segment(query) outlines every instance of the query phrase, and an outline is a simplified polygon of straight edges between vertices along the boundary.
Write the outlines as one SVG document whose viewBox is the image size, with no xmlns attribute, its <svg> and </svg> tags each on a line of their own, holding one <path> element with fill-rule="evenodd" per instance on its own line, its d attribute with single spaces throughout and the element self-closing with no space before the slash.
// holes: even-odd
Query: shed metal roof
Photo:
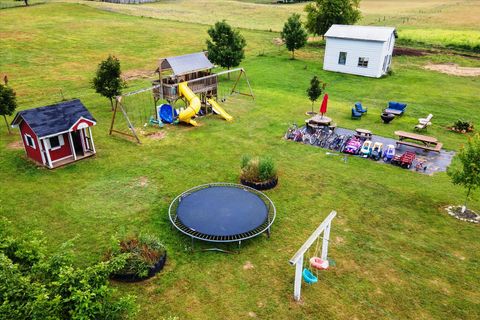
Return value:
<svg viewBox="0 0 480 320">
<path fill-rule="evenodd" d="M 172 69 L 174 75 L 180 75 L 199 71 L 204 70 L 211 69 L 215 66 L 209 61 L 204 52 L 199 52 L 185 55 L 170 57 L 163 59 L 161 63 L 161 68 L 165 70 L 166 69 Z"/>
<path fill-rule="evenodd" d="M 76 100 L 67 101 L 51 105 L 22 111 L 18 112 L 12 122 L 12 126 L 18 125 L 22 120 L 26 122 L 39 138 L 45 137 L 59 133 L 68 131 L 81 117 L 91 121 L 96 122 L 95 118 L 91 114 L 79 99 L 74 99 Z"/>
<path fill-rule="evenodd" d="M 379 41 L 384 42 L 388 41 L 393 32 L 397 36 L 395 27 L 368 26 L 348 25 L 343 25 L 333 24 L 325 34 L 325 37 L 351 39 L 360 40 L 375 41 Z"/>
</svg>

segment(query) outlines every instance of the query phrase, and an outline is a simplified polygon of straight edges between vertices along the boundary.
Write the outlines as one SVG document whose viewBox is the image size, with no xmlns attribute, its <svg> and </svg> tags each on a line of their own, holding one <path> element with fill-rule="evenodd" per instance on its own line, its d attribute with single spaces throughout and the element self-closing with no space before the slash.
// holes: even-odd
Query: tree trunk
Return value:
<svg viewBox="0 0 480 320">
<path fill-rule="evenodd" d="M 290 59 L 294 60 L 295 58 L 295 50 L 292 50 L 292 58 Z"/>
<path fill-rule="evenodd" d="M 110 99 L 111 107 L 111 111 L 114 111 L 113 99 L 112 98 L 108 98 Z"/>
<path fill-rule="evenodd" d="M 465 213 L 465 212 L 467 208 L 467 204 L 468 198 L 470 194 L 471 190 L 471 187 L 469 187 L 467 193 L 464 205 L 463 204 L 461 212 L 464 213 Z"/>
<path fill-rule="evenodd" d="M 28 6 L 29 6 L 28 1 L 29 0 L 24 0 L 25 5 Z"/>
<path fill-rule="evenodd" d="M 314 101 L 312 101 L 311 110 L 312 115 L 314 113 L 313 109 L 314 103 Z"/>
<path fill-rule="evenodd" d="M 228 73 L 228 80 L 230 80 L 230 73 Z M 227 70 L 230 70 L 230 67 L 227 67 Z"/>
<path fill-rule="evenodd" d="M 4 117 L 5 122 L 7 127 L 8 133 L 11 134 L 11 130 L 7 120 L 6 117 L 6 115 L 3 115 Z"/>
</svg>

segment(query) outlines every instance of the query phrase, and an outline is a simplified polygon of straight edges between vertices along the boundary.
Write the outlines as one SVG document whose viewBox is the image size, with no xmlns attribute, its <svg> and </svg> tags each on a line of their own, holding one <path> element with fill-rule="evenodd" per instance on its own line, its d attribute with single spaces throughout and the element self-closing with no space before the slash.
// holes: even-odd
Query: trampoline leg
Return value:
<svg viewBox="0 0 480 320">
<path fill-rule="evenodd" d="M 270 238 L 270 232 L 271 234 L 270 229 L 271 228 L 268 228 L 267 231 L 267 238 Z"/>
<path fill-rule="evenodd" d="M 195 238 L 191 237 L 191 246 L 193 252 L 194 250 L 194 239 Z"/>
</svg>

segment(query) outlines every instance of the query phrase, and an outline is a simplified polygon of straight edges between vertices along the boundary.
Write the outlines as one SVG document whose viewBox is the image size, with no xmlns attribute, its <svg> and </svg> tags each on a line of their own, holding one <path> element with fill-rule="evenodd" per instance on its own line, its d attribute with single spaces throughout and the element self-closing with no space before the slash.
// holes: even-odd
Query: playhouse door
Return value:
<svg viewBox="0 0 480 320">
<path fill-rule="evenodd" d="M 81 139 L 82 139 L 80 132 L 81 131 L 73 131 L 72 134 L 72 138 L 75 152 L 77 156 L 83 156 L 84 154 L 83 146 L 82 143 Z"/>
</svg>

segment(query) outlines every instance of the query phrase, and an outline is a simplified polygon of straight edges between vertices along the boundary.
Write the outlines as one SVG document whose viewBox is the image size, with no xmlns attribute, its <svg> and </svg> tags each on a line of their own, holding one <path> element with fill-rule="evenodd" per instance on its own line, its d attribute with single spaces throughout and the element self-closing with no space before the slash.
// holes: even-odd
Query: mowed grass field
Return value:
<svg viewBox="0 0 480 320">
<path fill-rule="evenodd" d="M 310 79 L 315 74 L 327 82 L 330 101 L 328 114 L 342 127 L 365 127 L 381 135 L 392 136 L 395 130 L 411 130 L 418 117 L 433 113 L 435 117 L 428 134 L 437 136 L 447 149 L 457 150 L 467 137 L 448 132 L 445 127 L 461 116 L 480 124 L 478 106 L 479 78 L 454 77 L 422 69 L 426 63 L 447 61 L 480 68 L 479 60 L 453 56 L 395 57 L 393 76 L 382 79 L 370 79 L 321 71 L 323 50 L 313 45 L 299 52 L 297 60 L 291 61 L 285 49 L 271 43 L 279 33 L 241 29 L 248 42 L 246 59 L 243 63 L 253 87 L 257 99 L 234 96 L 221 105 L 236 119 L 230 124 L 214 116 L 200 118 L 201 128 L 169 127 L 163 140 L 143 138 L 141 146 L 107 134 L 111 116 L 108 101 L 95 94 L 89 83 L 99 61 L 111 53 L 119 57 L 124 71 L 154 70 L 159 57 L 194 52 L 205 48 L 207 25 L 137 17 L 99 10 L 84 5 L 55 3 L 0 11 L 0 70 L 9 76 L 11 86 L 17 90 L 20 109 L 40 106 L 61 100 L 60 88 L 67 98 L 80 97 L 98 120 L 94 133 L 98 156 L 54 171 L 38 168 L 25 159 L 23 150 L 11 147 L 19 138 L 17 133 L 10 136 L 0 125 L 0 215 L 9 218 L 19 234 L 34 230 L 42 230 L 54 251 L 62 241 L 75 238 L 77 264 L 84 265 L 101 259 L 114 233 L 129 231 L 150 232 L 162 238 L 169 252 L 169 259 L 165 270 L 153 279 L 137 284 L 115 284 L 121 293 L 135 293 L 140 309 L 137 319 L 162 319 L 173 315 L 183 319 L 248 319 L 254 316 L 260 319 L 438 319 L 442 318 L 479 319 L 480 252 L 478 226 L 461 222 L 446 215 L 443 207 L 463 201 L 463 190 L 452 186 L 445 173 L 428 176 L 356 158 L 343 162 L 340 157 L 328 155 L 321 149 L 285 141 L 281 138 L 290 122 L 301 123 L 310 105 L 304 93 Z M 168 205 L 176 195 L 195 185 L 216 181 L 237 182 L 240 157 L 246 153 L 273 156 L 279 168 L 280 185 L 267 193 L 275 203 L 278 213 L 270 239 L 262 236 L 244 243 L 240 254 L 228 255 L 209 252 L 189 252 L 190 240 L 171 228 L 167 215 Z M 295 303 L 292 298 L 294 269 L 287 262 L 308 236 L 332 209 L 339 211 L 331 232 L 330 255 L 338 266 L 321 274 L 318 285 L 304 286 L 302 303 Z M 381 124 L 378 114 L 389 100 L 405 101 L 409 106 L 406 115 L 387 126 Z M 351 105 L 358 99 L 369 107 L 369 114 L 358 123 L 349 119 Z M 131 89 L 150 85 L 148 80 L 136 80 L 130 83 Z M 471 201 L 471 207 L 480 211 L 480 203 L 477 192 Z M 253 271 L 242 267 L 248 262 L 254 265 Z"/>
<path fill-rule="evenodd" d="M 409 0 L 402 1 L 380 0 L 361 0 L 361 6 L 362 18 L 358 24 L 395 26 L 398 30 L 401 42 L 413 42 L 423 45 L 447 46 L 473 48 L 480 52 L 480 3 L 475 0 L 427 0 L 423 1 Z M 299 13 L 305 18 L 304 8 L 307 2 L 291 4 L 271 4 L 272 1 L 202 0 L 191 1 L 185 0 L 162 0 L 154 3 L 139 5 L 126 5 L 103 2 L 76 0 L 70 0 L 76 2 L 80 2 L 100 9 L 132 15 L 187 22 L 192 22 L 210 25 L 220 19 L 224 19 L 231 24 L 241 28 L 280 31 L 288 17 L 293 13 Z"/>
</svg>

